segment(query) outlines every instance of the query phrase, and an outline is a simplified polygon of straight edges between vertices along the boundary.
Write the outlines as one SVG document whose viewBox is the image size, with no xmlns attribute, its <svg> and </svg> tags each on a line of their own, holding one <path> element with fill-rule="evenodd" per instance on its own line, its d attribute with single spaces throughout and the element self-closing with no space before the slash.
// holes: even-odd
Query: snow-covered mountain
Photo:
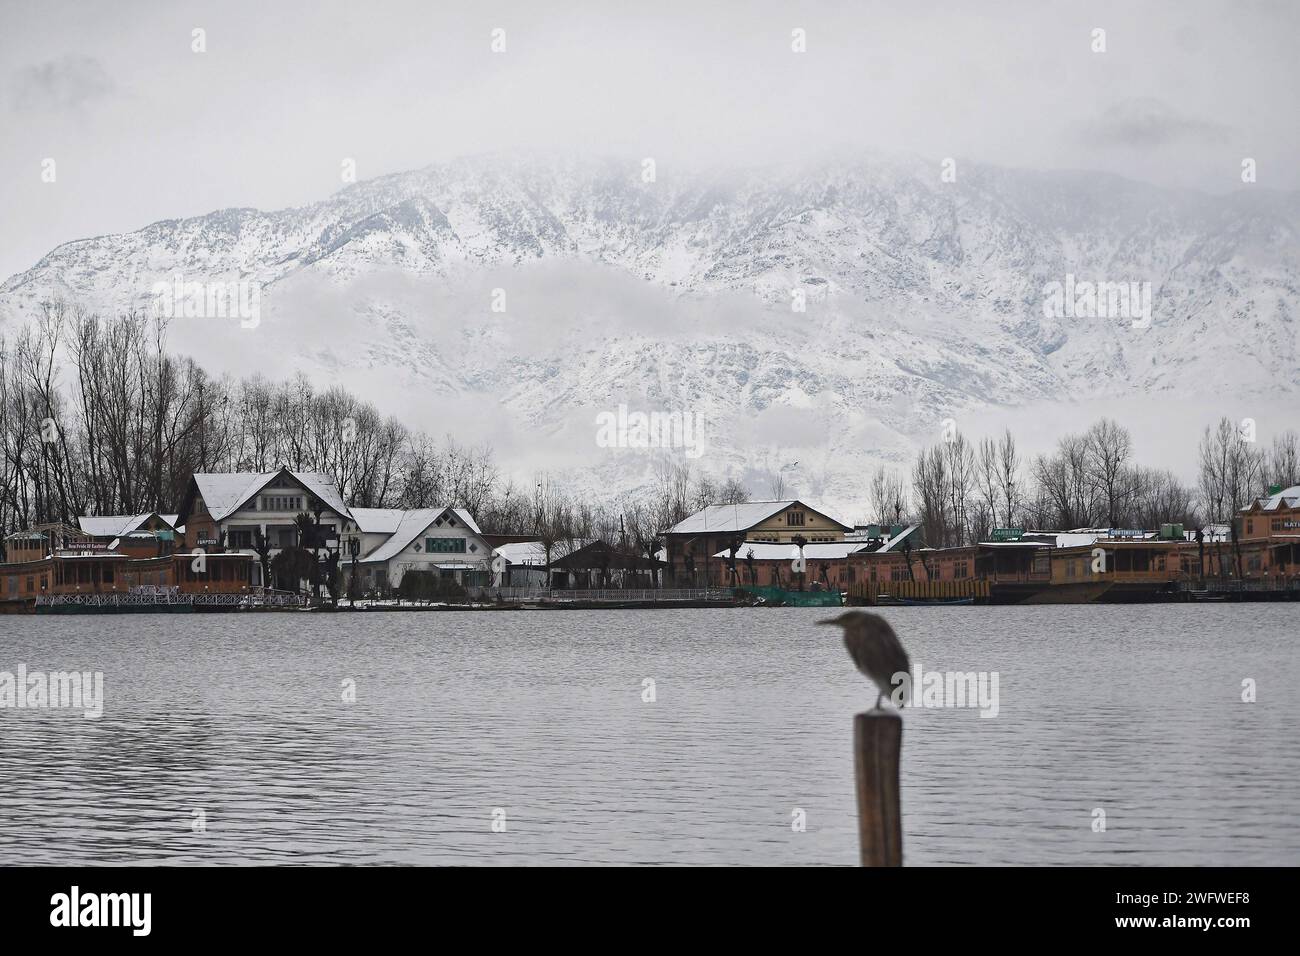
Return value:
<svg viewBox="0 0 1300 956">
<path fill-rule="evenodd" d="M 944 182 L 939 162 L 855 154 L 803 166 L 694 173 L 660 167 L 654 182 L 642 181 L 642 163 L 526 157 L 476 157 L 358 183 L 315 205 L 272 212 L 232 209 L 65 244 L 0 286 L 0 318 L 9 323 L 58 293 L 105 311 L 149 306 L 156 282 L 250 280 L 261 287 L 260 317 L 253 328 L 227 318 L 176 318 L 169 341 L 218 372 L 306 373 L 321 382 L 343 382 L 414 425 L 494 443 L 502 463 L 522 477 L 544 467 L 608 494 L 646 481 L 658 453 L 597 446 L 597 414 L 618 409 L 695 413 L 706 423 L 708 448 L 695 468 L 742 477 L 764 495 L 769 474 L 798 459 L 789 486 L 852 517 L 863 515 L 864 472 L 872 460 L 905 461 L 950 418 L 976 434 L 987 409 L 1068 400 L 1104 399 L 1175 408 L 1185 398 L 1219 395 L 1293 404 L 1300 385 L 1300 196 L 1247 187 L 1226 198 L 1174 192 L 1101 174 L 1025 172 L 961 163 L 954 182 Z M 1151 322 L 1045 314 L 1045 287 L 1071 282 L 1150 283 Z"/>
</svg>

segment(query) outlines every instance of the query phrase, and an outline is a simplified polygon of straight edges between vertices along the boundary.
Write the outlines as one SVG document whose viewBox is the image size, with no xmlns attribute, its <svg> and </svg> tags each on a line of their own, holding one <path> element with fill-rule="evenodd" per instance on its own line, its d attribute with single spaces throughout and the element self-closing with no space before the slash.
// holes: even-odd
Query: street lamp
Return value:
<svg viewBox="0 0 1300 956">
<path fill-rule="evenodd" d="M 349 595 L 350 609 L 355 608 L 355 591 L 357 587 L 357 561 L 359 553 L 359 539 L 354 536 L 348 539 L 348 551 L 351 558 L 352 566 L 352 577 L 349 583 Z"/>
</svg>

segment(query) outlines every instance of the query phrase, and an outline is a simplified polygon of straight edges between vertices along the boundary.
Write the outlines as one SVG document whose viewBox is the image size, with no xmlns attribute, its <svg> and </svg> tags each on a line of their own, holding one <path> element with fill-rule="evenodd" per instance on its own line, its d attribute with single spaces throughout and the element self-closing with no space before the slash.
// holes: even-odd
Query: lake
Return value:
<svg viewBox="0 0 1300 956">
<path fill-rule="evenodd" d="M 876 690 L 854 670 L 836 629 L 813 626 L 826 609 L 740 609 L 0 617 L 0 671 L 103 671 L 105 709 L 96 721 L 69 710 L 0 708 L 0 858 L 8 864 L 855 864 L 858 853 L 851 744 L 853 713 L 873 706 Z M 906 864 L 1300 864 L 1300 605 L 1216 605 L 891 608 L 882 611 L 924 670 L 998 672 L 998 714 L 986 719 L 974 708 L 908 708 L 904 715 L 902 788 Z M 1242 702 L 1245 679 L 1256 681 L 1256 702 Z"/>
</svg>

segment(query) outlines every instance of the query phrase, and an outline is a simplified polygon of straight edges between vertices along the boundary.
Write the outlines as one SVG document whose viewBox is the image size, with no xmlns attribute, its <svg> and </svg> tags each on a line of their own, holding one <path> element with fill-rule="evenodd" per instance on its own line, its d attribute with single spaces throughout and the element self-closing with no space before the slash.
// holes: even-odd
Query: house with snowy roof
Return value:
<svg viewBox="0 0 1300 956">
<path fill-rule="evenodd" d="M 548 561 L 545 547 L 542 542 L 534 540 L 496 544 L 494 556 L 499 557 L 500 577 L 499 584 L 503 587 L 545 587 L 549 582 Z"/>
<path fill-rule="evenodd" d="M 436 507 L 410 510 L 355 508 L 350 511 L 359 543 L 357 566 L 360 587 L 364 591 L 400 588 L 404 576 L 410 571 L 423 572 L 464 585 L 485 585 L 490 583 L 493 548 L 488 544 L 473 517 L 467 510 L 448 507 Z M 349 558 L 345 572 L 352 566 Z"/>
<path fill-rule="evenodd" d="M 761 501 L 709 506 L 663 532 L 666 552 L 674 582 L 682 586 L 694 586 L 706 581 L 710 584 L 724 584 L 726 580 L 710 559 L 720 551 L 729 551 L 732 545 L 767 544 L 791 545 L 797 536 L 816 544 L 841 543 L 853 528 L 796 499 L 776 501 Z"/>
<path fill-rule="evenodd" d="M 269 546 L 271 559 L 284 549 L 299 545 L 298 514 L 320 512 L 315 542 L 322 548 L 337 548 L 343 536 L 354 533 L 354 521 L 333 479 L 321 473 L 292 471 L 285 467 L 269 472 L 197 473 L 192 476 L 177 516 L 177 523 L 184 526 L 182 545 L 185 550 L 230 551 L 255 554 L 259 535 Z M 253 585 L 264 584 L 260 562 L 253 562 Z"/>
<path fill-rule="evenodd" d="M 134 515 L 93 515 L 79 516 L 77 520 L 80 531 L 93 542 L 108 544 L 131 535 L 151 534 L 171 541 L 176 535 L 179 516 L 175 514 L 165 514 L 153 512 Z"/>
<path fill-rule="evenodd" d="M 1242 573 L 1248 576 L 1263 575 L 1291 578 L 1300 577 L 1300 484 L 1284 488 L 1274 485 L 1266 495 L 1257 498 L 1242 510 L 1238 519 L 1240 544 L 1243 555 Z"/>
</svg>

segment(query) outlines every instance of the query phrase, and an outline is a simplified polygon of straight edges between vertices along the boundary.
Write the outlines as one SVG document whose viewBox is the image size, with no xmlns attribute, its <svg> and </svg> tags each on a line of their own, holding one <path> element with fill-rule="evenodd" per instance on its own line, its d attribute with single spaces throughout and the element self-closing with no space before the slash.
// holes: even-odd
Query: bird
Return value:
<svg viewBox="0 0 1300 956">
<path fill-rule="evenodd" d="M 838 625 L 843 628 L 845 645 L 851 658 L 859 670 L 876 684 L 879 690 L 875 709 L 880 709 L 883 698 L 892 692 L 894 674 L 910 672 L 910 662 L 906 652 L 889 623 L 878 615 L 859 610 L 851 610 L 832 618 L 816 621 L 821 625 Z"/>
</svg>

